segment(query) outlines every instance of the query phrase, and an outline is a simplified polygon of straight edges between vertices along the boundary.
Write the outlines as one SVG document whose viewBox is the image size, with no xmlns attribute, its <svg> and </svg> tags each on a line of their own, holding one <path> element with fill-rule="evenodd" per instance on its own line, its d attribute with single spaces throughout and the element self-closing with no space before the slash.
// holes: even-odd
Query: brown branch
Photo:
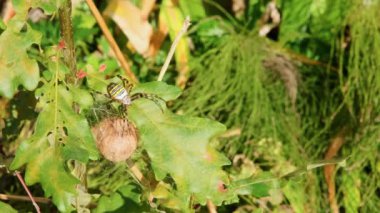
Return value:
<svg viewBox="0 0 380 213">
<path fill-rule="evenodd" d="M 18 171 L 16 171 L 15 174 L 21 183 L 27 193 L 37 212 L 38 213 L 40 213 L 40 209 L 38 205 L 34 199 L 31 193 L 25 183 L 22 177 Z"/>
<path fill-rule="evenodd" d="M 94 0 L 86 0 L 87 3 L 90 9 L 98 23 L 106 39 L 113 50 L 117 58 L 123 69 L 124 69 L 126 74 L 129 78 L 131 80 L 135 83 L 139 81 L 138 80 L 132 71 L 129 65 L 116 42 L 99 11 L 93 1 Z"/>
<path fill-rule="evenodd" d="M 25 201 L 31 201 L 30 197 L 29 196 L 13 195 L 4 194 L 0 194 L 0 200 L 8 200 Z M 34 197 L 35 202 L 48 204 L 49 202 L 50 204 L 51 200 L 47 198 L 41 197 Z"/>
<path fill-rule="evenodd" d="M 335 165 L 326 165 L 324 168 L 324 174 L 325 178 L 328 188 L 328 197 L 330 205 L 331 211 L 334 213 L 339 213 L 339 208 L 336 200 L 335 173 Z M 338 152 L 342 146 L 344 142 L 345 132 L 346 134 L 346 128 L 344 128 L 340 130 L 336 136 L 332 138 L 330 145 L 325 155 L 325 160 L 327 160 L 331 159 L 336 156 Z"/>
<path fill-rule="evenodd" d="M 62 45 L 64 59 L 64 63 L 68 66 L 71 72 L 71 74 L 67 76 L 67 78 L 68 82 L 72 83 L 76 83 L 76 77 L 75 79 L 76 69 L 76 61 L 75 50 L 73 34 L 73 29 L 72 25 L 71 16 L 72 5 L 71 0 L 66 0 L 64 4 L 58 10 L 59 14 L 60 28 L 62 39 L 63 44 Z"/>
</svg>

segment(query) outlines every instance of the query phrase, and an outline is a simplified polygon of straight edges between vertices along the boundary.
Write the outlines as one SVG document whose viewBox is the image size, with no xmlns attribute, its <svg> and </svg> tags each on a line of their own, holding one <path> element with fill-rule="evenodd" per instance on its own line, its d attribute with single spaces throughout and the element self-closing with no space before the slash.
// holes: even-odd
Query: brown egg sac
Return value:
<svg viewBox="0 0 380 213">
<path fill-rule="evenodd" d="M 92 131 L 96 141 L 97 146 L 99 150 L 105 158 L 113 162 L 119 162 L 124 161 L 130 157 L 136 149 L 137 145 L 138 138 L 137 131 L 133 124 L 129 123 L 126 119 L 118 118 L 106 118 L 92 128 Z"/>
</svg>

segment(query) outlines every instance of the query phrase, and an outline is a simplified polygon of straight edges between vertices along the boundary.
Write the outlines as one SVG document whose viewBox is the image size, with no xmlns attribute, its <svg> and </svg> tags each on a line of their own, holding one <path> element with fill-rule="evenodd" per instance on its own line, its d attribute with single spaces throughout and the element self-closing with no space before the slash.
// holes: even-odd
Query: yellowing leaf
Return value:
<svg viewBox="0 0 380 213">
<path fill-rule="evenodd" d="M 113 0 L 108 2 L 109 3 L 104 13 L 107 16 L 111 17 L 117 24 L 128 38 L 131 44 L 136 50 L 139 54 L 146 54 L 148 50 L 151 37 L 153 33 L 152 27 L 146 19 L 143 19 L 142 15 L 141 10 L 134 5 L 134 4 L 129 1 L 123 0 Z"/>
<path fill-rule="evenodd" d="M 229 164 L 229 160 L 223 155 L 212 148 L 209 144 L 210 140 L 225 130 L 225 126 L 217 122 L 208 119 L 177 115 L 165 110 L 164 114 L 157 105 L 152 101 L 140 99 L 135 101 L 128 109 L 128 114 L 130 118 L 135 124 L 139 131 L 140 135 L 140 142 L 150 157 L 155 175 L 158 180 L 163 180 L 168 174 L 172 177 L 176 185 L 176 195 L 180 197 L 182 201 L 182 209 L 186 209 L 189 204 L 190 199 L 203 205 L 205 205 L 208 199 L 212 200 L 216 205 L 220 205 L 224 201 L 230 199 L 230 193 L 223 187 L 229 183 L 227 175 L 221 167 Z M 150 93 L 160 95 L 166 100 L 170 100 L 176 97 L 176 95 L 165 96 L 165 93 L 170 94 L 178 93 L 178 88 L 159 82 L 164 86 L 158 87 L 151 84 L 139 84 L 134 91 Z"/>
<path fill-rule="evenodd" d="M 27 184 L 32 184 L 40 182 L 45 192 L 46 196 L 52 196 L 54 202 L 60 211 L 66 212 L 72 210 L 72 203 L 75 198 L 75 189 L 79 181 L 66 170 L 65 161 L 71 159 L 86 162 L 90 159 L 98 159 L 98 153 L 88 124 L 85 118 L 74 111 L 73 106 L 74 102 L 82 106 L 87 107 L 91 102 L 89 94 L 77 88 L 71 90 L 69 86 L 62 86 L 58 84 L 63 79 L 59 79 L 60 73 L 65 72 L 63 67 L 60 68 L 56 61 L 55 71 L 49 70 L 53 73 L 51 82 L 45 83 L 36 93 L 39 98 L 39 105 L 43 108 L 37 119 L 36 126 L 34 133 L 30 138 L 22 142 L 17 150 L 15 158 L 9 168 L 16 169 L 26 164 L 26 175 L 25 179 Z"/>
<path fill-rule="evenodd" d="M 0 36 L 0 94 L 10 99 L 15 93 L 19 85 L 23 85 L 28 90 L 32 90 L 36 88 L 39 80 L 39 71 L 37 62 L 34 60 L 29 58 L 27 54 L 27 49 L 31 47 L 32 44 L 40 44 L 42 35 L 38 32 L 33 30 L 30 26 L 26 24 L 29 9 L 39 7 L 49 14 L 54 13 L 60 6 L 64 0 L 35 0 L 31 1 L 17 0 L 12 1 L 16 16 L 9 21 L 7 28 Z"/>
<path fill-rule="evenodd" d="M 21 33 L 12 26 L 9 26 L 0 36 L 0 94 L 10 99 L 15 94 L 19 85 L 23 85 L 26 89 L 31 90 L 35 89 L 39 80 L 39 71 L 37 62 L 29 58 L 27 54 L 27 49 L 33 44 L 39 44 L 41 40 L 41 34 L 27 26 L 27 30 L 25 33 Z"/>
</svg>

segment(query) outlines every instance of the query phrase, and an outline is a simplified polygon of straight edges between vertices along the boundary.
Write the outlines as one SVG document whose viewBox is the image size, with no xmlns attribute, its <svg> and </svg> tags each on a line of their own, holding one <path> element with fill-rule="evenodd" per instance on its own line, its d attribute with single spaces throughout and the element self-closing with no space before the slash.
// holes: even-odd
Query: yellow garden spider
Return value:
<svg viewBox="0 0 380 213">
<path fill-rule="evenodd" d="M 121 108 L 124 113 L 126 111 L 126 107 L 130 105 L 133 101 L 137 99 L 144 98 L 150 100 L 154 102 L 160 107 L 161 111 L 163 111 L 163 109 L 160 103 L 162 100 L 165 104 L 165 100 L 158 96 L 153 94 L 143 93 L 136 93 L 131 95 L 131 91 L 133 87 L 133 84 L 132 84 L 126 79 L 119 75 L 116 76 L 122 80 L 123 84 L 123 85 L 111 82 L 107 87 L 107 91 L 108 95 L 109 96 L 105 95 L 109 98 L 122 104 Z"/>
</svg>

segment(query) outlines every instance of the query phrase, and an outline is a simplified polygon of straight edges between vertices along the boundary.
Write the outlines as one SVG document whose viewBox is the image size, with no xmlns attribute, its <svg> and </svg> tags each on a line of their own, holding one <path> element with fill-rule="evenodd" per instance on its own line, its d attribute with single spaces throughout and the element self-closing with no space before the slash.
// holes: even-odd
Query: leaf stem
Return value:
<svg viewBox="0 0 380 213">
<path fill-rule="evenodd" d="M 172 44 L 167 57 L 163 66 L 159 74 L 157 81 L 162 81 L 163 77 L 166 72 L 170 62 L 172 58 L 179 41 L 180 41 L 180 38 L 186 33 L 189 26 L 191 25 L 189 16 L 188 15 L 185 19 L 185 20 L 180 31 L 177 35 L 175 39 Z"/>
<path fill-rule="evenodd" d="M 14 173 L 17 177 L 21 183 L 28 195 L 33 204 L 33 205 L 35 208 L 37 212 L 38 213 L 40 213 L 40 209 L 38 205 L 35 201 L 31 193 L 25 183 L 22 177 L 18 171 L 14 171 L 16 172 Z"/>
<path fill-rule="evenodd" d="M 98 23 L 106 39 L 113 50 L 119 62 L 124 70 L 126 74 L 134 83 L 138 82 L 138 80 L 132 71 L 129 65 L 116 42 L 99 11 L 93 1 L 94 0 L 86 0 L 87 3 L 91 11 Z"/>
</svg>

